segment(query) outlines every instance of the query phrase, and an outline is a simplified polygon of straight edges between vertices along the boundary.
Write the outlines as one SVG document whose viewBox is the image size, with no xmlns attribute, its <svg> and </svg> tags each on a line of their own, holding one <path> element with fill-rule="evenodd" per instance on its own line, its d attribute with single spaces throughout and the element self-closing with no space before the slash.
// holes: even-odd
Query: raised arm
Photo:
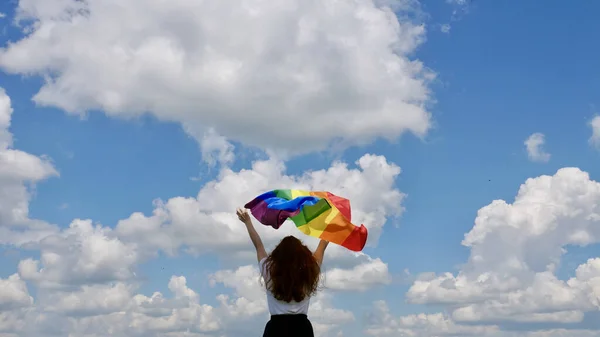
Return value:
<svg viewBox="0 0 600 337">
<path fill-rule="evenodd" d="M 324 240 L 321 240 L 313 255 L 320 266 L 322 263 L 325 251 L 329 242 Z"/>
<path fill-rule="evenodd" d="M 268 257 L 261 239 L 254 227 L 250 216 L 245 209 L 238 209 L 237 212 L 238 217 L 245 225 L 251 240 L 256 250 L 257 256 L 257 260 L 260 262 L 263 258 Z"/>
</svg>

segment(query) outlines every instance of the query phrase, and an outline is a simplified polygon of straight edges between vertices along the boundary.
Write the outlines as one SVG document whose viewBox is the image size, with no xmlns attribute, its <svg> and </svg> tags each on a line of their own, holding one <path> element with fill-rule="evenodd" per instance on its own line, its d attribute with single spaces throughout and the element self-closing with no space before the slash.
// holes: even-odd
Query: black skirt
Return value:
<svg viewBox="0 0 600 337">
<path fill-rule="evenodd" d="M 289 314 L 287 315 L 272 315 L 271 318 L 265 327 L 263 337 L 314 337 L 314 333 L 312 325 L 306 314 Z"/>
</svg>

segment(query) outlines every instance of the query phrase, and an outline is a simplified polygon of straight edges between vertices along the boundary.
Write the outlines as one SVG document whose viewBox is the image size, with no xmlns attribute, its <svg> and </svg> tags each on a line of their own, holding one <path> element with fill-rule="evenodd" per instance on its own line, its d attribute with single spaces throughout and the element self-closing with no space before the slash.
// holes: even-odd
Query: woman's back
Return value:
<svg viewBox="0 0 600 337">
<path fill-rule="evenodd" d="M 272 315 L 283 314 L 307 314 L 310 298 L 317 290 L 320 277 L 320 266 L 310 250 L 298 239 L 292 236 L 286 236 L 281 241 L 270 254 L 259 262 L 260 270 L 266 286 L 269 309 Z"/>
<path fill-rule="evenodd" d="M 313 327 L 307 316 L 311 297 L 317 290 L 320 277 L 320 264 L 322 260 L 322 253 L 326 244 L 321 243 L 316 256 L 299 240 L 291 235 L 284 238 L 270 254 L 259 261 L 260 271 L 265 283 L 267 294 L 267 301 L 271 319 L 266 325 L 263 337 L 278 337 L 282 336 L 295 337 L 314 337 Z"/>
<path fill-rule="evenodd" d="M 268 287 L 266 288 L 267 294 L 267 302 L 269 311 L 271 315 L 306 314 L 307 314 L 310 302 L 310 296 L 307 296 L 299 302 L 294 301 L 288 302 L 283 301 L 276 299 L 274 295 Z M 268 270 L 265 268 L 265 264 L 266 258 L 263 258 L 259 263 L 259 267 L 266 286 L 272 282 L 270 278 Z"/>
</svg>

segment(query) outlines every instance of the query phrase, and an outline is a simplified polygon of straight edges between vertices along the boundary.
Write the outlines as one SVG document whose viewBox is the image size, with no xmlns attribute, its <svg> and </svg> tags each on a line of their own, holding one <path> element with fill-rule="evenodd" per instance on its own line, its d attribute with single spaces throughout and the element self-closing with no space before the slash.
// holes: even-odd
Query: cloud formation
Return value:
<svg viewBox="0 0 600 337">
<path fill-rule="evenodd" d="M 40 220 L 30 219 L 29 214 L 29 203 L 31 195 L 28 186 L 58 175 L 58 171 L 54 168 L 50 161 L 13 148 L 13 137 L 9 129 L 13 112 L 10 98 L 4 89 L 0 87 L 0 182 L 2 186 L 0 190 L 0 244 L 7 244 L 22 245 L 38 241 L 47 235 L 56 231 L 56 227 Z"/>
<path fill-rule="evenodd" d="M 325 149 L 329 145 L 364 144 L 377 137 L 393 139 L 406 132 L 424 136 L 431 126 L 429 85 L 435 74 L 412 55 L 425 39 L 425 26 L 395 16 L 415 7 L 413 0 L 312 1 L 288 0 L 272 2 L 254 0 L 231 2 L 134 0 L 81 1 L 71 0 L 20 0 L 16 19 L 25 25 L 25 37 L 0 50 L 0 68 L 13 74 L 40 75 L 46 80 L 34 99 L 40 105 L 54 106 L 74 114 L 97 109 L 114 118 L 132 118 L 148 112 L 161 120 L 179 122 L 187 133 L 198 140 L 206 165 L 220 167 L 218 176 L 193 195 L 156 200 L 150 214 L 134 211 L 112 227 L 98 224 L 90 219 L 74 219 L 65 229 L 29 216 L 30 186 L 59 175 L 49 159 L 14 149 L 10 129 L 12 113 L 10 98 L 0 89 L 0 244 L 27 249 L 33 253 L 21 259 L 14 270 L 0 278 L 0 336 L 245 336 L 259 333 L 268 315 L 254 254 L 232 211 L 262 191 L 282 187 L 329 190 L 352 199 L 354 221 L 369 226 L 369 248 L 375 248 L 388 223 L 402 214 L 405 195 L 395 186 L 402 169 L 383 155 L 367 154 L 357 157 L 355 162 L 336 161 L 326 168 L 291 174 L 279 155 L 255 161 L 247 168 L 235 170 L 228 167 L 235 159 L 235 144 L 294 154 Z M 599 331 L 586 330 L 583 321 L 600 308 L 600 258 L 593 257 L 579 264 L 571 277 L 560 278 L 557 271 L 566 252 L 573 246 L 584 247 L 600 243 L 600 185 L 579 168 L 564 168 L 552 175 L 527 179 L 512 202 L 497 199 L 479 210 L 472 229 L 461 242 L 471 253 L 457 272 L 419 274 L 406 294 L 409 304 L 439 305 L 444 311 L 393 316 L 390 303 L 404 300 L 398 295 L 375 301 L 365 326 L 360 319 L 363 313 L 357 307 L 340 307 L 344 294 L 360 292 L 365 297 L 378 293 L 368 291 L 393 284 L 388 264 L 379 257 L 350 252 L 334 245 L 328 248 L 323 290 L 313 300 L 309 312 L 318 336 L 341 336 L 341 326 L 355 321 L 357 335 L 385 336 L 596 337 Z M 219 294 L 210 297 L 184 275 L 171 275 L 162 292 L 143 289 L 137 268 L 159 255 L 208 255 L 233 266 L 211 271 L 207 281 Z M 543 134 L 533 134 L 525 143 L 531 160 L 547 162 Z M 291 225 L 277 231 L 258 225 L 267 247 L 273 247 L 282 235 L 298 233 Z M 592 119 L 590 144 L 600 149 L 600 116 Z M 468 11 L 468 0 L 446 0 L 454 6 L 454 21 Z M 538 324 L 550 324 L 558 328 L 533 331 Z M 302 237 L 312 249 L 317 240 Z"/>
<path fill-rule="evenodd" d="M 331 167 L 325 170 L 309 171 L 300 176 L 290 176 L 285 173 L 285 163 L 273 158 L 253 163 L 252 168 L 235 172 L 227 168 L 222 169 L 218 180 L 207 183 L 199 192 L 195 198 L 176 197 L 166 201 L 158 201 L 151 217 L 137 212 L 118 223 L 115 230 L 120 238 L 129 242 L 135 242 L 139 249 L 152 252 L 161 251 L 172 255 L 183 249 L 196 254 L 212 252 L 248 254 L 247 232 L 241 231 L 239 221 L 231 211 L 244 204 L 262 192 L 285 186 L 292 188 L 312 190 L 316 189 L 327 190 L 352 200 L 353 222 L 367 224 L 369 229 L 368 246 L 375 246 L 388 217 L 398 217 L 403 211 L 402 202 L 405 195 L 395 187 L 395 179 L 400 173 L 400 168 L 392 163 L 388 163 L 385 157 L 366 154 L 357 161 L 355 169 L 342 162 L 334 162 Z M 276 231 L 268 227 L 260 225 L 258 230 L 268 247 L 274 246 L 283 233 L 297 234 L 297 230 L 292 226 Z M 340 256 L 340 263 L 354 255 L 338 247 L 332 247 L 333 257 Z M 304 240 L 316 247 L 317 240 L 308 237 Z"/>
<path fill-rule="evenodd" d="M 266 297 L 260 283 L 255 258 L 246 234 L 232 211 L 262 191 L 282 186 L 311 189 L 317 186 L 350 197 L 353 201 L 353 214 L 357 222 L 368 224 L 371 231 L 369 246 L 375 246 L 387 220 L 401 215 L 404 196 L 395 186 L 395 180 L 402 170 L 382 156 L 365 154 L 352 165 L 337 160 L 327 169 L 305 172 L 300 175 L 287 175 L 284 162 L 272 158 L 254 162 L 251 168 L 235 171 L 223 166 L 217 179 L 207 183 L 193 198 L 177 197 L 164 202 L 157 201 L 150 217 L 136 211 L 113 228 L 94 223 L 91 219 L 74 219 L 66 229 L 28 218 L 29 197 L 24 182 L 35 182 L 58 173 L 47 161 L 12 148 L 12 136 L 8 130 L 12 110 L 9 96 L 0 91 L 0 138 L 2 142 L 0 176 L 6 187 L 23 192 L 4 195 L 0 212 L 3 243 L 39 252 L 39 257 L 24 257 L 19 261 L 16 272 L 0 281 L 0 333 L 9 336 L 63 336 L 67 335 L 158 336 L 196 336 L 215 334 L 222 336 L 243 336 L 261 331 L 267 314 Z M 353 312 L 333 306 L 331 292 L 366 291 L 374 286 L 389 284 L 391 277 L 386 263 L 363 253 L 352 252 L 333 245 L 328 251 L 325 273 L 325 288 L 313 299 L 310 310 L 318 337 L 338 333 L 340 325 L 356 320 Z M 209 277 L 210 284 L 223 286 L 226 290 L 215 298 L 217 305 L 206 304 L 201 295 L 189 287 L 185 275 L 173 275 L 168 284 L 170 298 L 157 291 L 149 296 L 140 293 L 141 280 L 136 273 L 139 265 L 156 257 L 160 252 L 172 255 L 183 254 L 212 254 L 216 257 L 231 260 L 241 266 L 234 270 L 217 270 Z M 267 246 L 274 246 L 283 234 L 300 234 L 293 226 L 285 226 L 278 231 L 256 224 Z M 302 236 L 309 246 L 315 247 L 318 240 Z M 351 276 L 357 273 L 363 276 L 359 280 Z M 34 297 L 27 284 L 36 291 Z"/>
<path fill-rule="evenodd" d="M 528 157 L 531 161 L 538 162 L 549 162 L 551 155 L 544 150 L 543 146 L 545 143 L 545 138 L 544 134 L 540 133 L 534 133 L 528 137 L 524 143 L 527 151 Z"/>
<path fill-rule="evenodd" d="M 597 311 L 600 306 L 600 259 L 591 259 L 577 267 L 575 275 L 567 280 L 560 280 L 556 275 L 556 270 L 568 246 L 585 246 L 600 243 L 600 183 L 591 180 L 588 174 L 576 168 L 562 168 L 553 176 L 545 176 L 529 179 L 522 185 L 513 203 L 497 200 L 479 210 L 473 229 L 466 234 L 462 244 L 471 250 L 469 258 L 456 275 L 448 272 L 440 275 L 425 274 L 415 281 L 407 293 L 408 300 L 413 303 L 434 303 L 448 306 L 453 320 L 470 324 L 495 322 L 538 323 L 580 323 L 586 312 Z"/>
<path fill-rule="evenodd" d="M 409 58 L 425 38 L 425 27 L 409 20 L 399 20 L 392 9 L 401 12 L 412 11 L 415 2 L 410 0 L 379 1 L 287 0 L 283 3 L 256 0 L 231 2 L 110 0 L 106 1 L 52 0 L 21 0 L 16 10 L 16 18 L 25 26 L 23 38 L 0 50 L 0 68 L 9 73 L 44 76 L 45 82 L 33 100 L 41 105 L 58 107 L 72 114 L 99 109 L 111 117 L 130 118 L 148 112 L 161 120 L 181 123 L 186 131 L 200 141 L 208 141 L 202 152 L 216 150 L 224 161 L 229 160 L 227 146 L 210 137 L 213 132 L 244 144 L 286 153 L 300 153 L 326 149 L 332 142 L 340 146 L 363 144 L 379 137 L 394 139 L 407 131 L 423 137 L 431 126 L 431 117 L 427 107 L 431 100 L 429 84 L 435 75 L 418 60 Z"/>
</svg>

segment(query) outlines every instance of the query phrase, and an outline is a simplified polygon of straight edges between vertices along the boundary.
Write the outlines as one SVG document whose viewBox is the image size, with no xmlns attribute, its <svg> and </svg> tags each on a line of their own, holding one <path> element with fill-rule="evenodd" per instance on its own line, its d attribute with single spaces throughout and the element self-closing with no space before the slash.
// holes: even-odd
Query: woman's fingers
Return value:
<svg viewBox="0 0 600 337">
<path fill-rule="evenodd" d="M 249 219 L 249 215 L 248 212 L 243 209 L 239 208 L 238 208 L 236 212 L 237 216 L 238 216 L 239 220 L 244 221 Z"/>
</svg>

